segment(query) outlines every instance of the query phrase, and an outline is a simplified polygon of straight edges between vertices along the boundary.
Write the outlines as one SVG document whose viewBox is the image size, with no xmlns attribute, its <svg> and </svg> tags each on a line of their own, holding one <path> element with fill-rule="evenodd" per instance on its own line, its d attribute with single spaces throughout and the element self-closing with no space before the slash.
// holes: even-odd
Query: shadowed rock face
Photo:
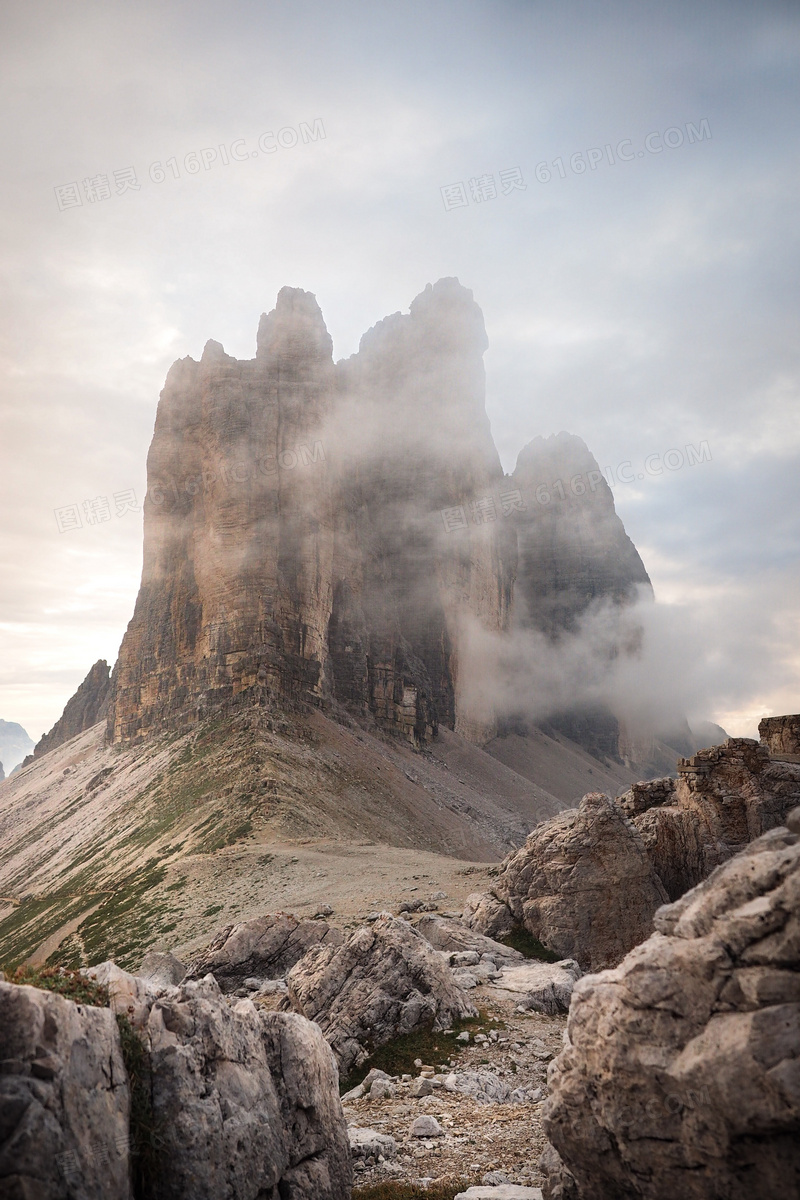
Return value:
<svg viewBox="0 0 800 1200">
<path fill-rule="evenodd" d="M 638 584 L 650 591 L 650 581 L 643 563 L 614 508 L 613 495 L 593 455 L 579 437 L 563 432 L 548 438 L 537 437 L 520 452 L 511 482 L 521 493 L 526 508 L 515 513 L 519 547 L 516 613 L 519 621 L 553 637 L 577 629 L 578 621 L 592 602 L 605 599 L 624 604 L 635 599 Z"/>
<path fill-rule="evenodd" d="M 454 280 L 441 280 L 415 300 L 408 315 L 392 315 L 365 334 L 358 354 L 334 366 L 329 335 L 313 295 L 284 287 L 274 311 L 260 320 L 256 360 L 238 361 L 209 341 L 199 364 L 188 357 L 172 366 L 160 402 L 149 457 L 141 588 L 115 671 L 109 733 L 114 741 L 133 740 L 165 725 L 184 723 L 244 696 L 342 704 L 424 741 L 441 721 L 476 737 L 493 732 L 473 727 L 458 703 L 458 645 L 461 620 L 469 613 L 494 630 L 506 626 L 515 564 L 513 529 L 473 525 L 447 535 L 441 509 L 462 505 L 503 476 L 484 410 L 484 320 L 470 293 Z"/>
</svg>

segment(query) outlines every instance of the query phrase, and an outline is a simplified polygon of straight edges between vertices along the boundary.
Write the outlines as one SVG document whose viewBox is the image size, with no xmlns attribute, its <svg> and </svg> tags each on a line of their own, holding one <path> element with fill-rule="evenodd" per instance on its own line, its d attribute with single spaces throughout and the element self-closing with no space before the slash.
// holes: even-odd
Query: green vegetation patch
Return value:
<svg viewBox="0 0 800 1200">
<path fill-rule="evenodd" d="M 352 1193 L 353 1200 L 454 1200 L 454 1197 L 471 1186 L 476 1186 L 480 1181 L 476 1179 L 471 1180 L 451 1178 L 438 1180 L 425 1187 L 420 1184 L 393 1182 L 383 1182 L 355 1188 Z"/>
<path fill-rule="evenodd" d="M 371 1069 L 376 1068 L 390 1075 L 417 1074 L 414 1061 L 420 1058 L 425 1065 L 438 1066 L 463 1051 L 469 1043 L 459 1042 L 456 1035 L 467 1030 L 472 1035 L 482 1032 L 488 1034 L 491 1029 L 501 1030 L 505 1027 L 502 1022 L 490 1021 L 486 1010 L 481 1009 L 478 1017 L 454 1022 L 452 1031 L 434 1033 L 430 1025 L 394 1039 L 374 1049 L 367 1060 L 340 1083 L 340 1093 L 344 1094 L 361 1083 Z"/>
<path fill-rule="evenodd" d="M 109 1007 L 109 996 L 107 988 L 81 975 L 78 971 L 61 966 L 19 966 L 13 971 L 6 974 L 7 982 L 23 986 L 30 986 L 56 993 L 78 1004 L 99 1007 Z"/>
<path fill-rule="evenodd" d="M 526 958 L 551 963 L 560 961 L 562 956 L 549 950 L 522 925 L 517 925 L 510 933 L 497 939 L 501 943 L 519 952 Z"/>
</svg>

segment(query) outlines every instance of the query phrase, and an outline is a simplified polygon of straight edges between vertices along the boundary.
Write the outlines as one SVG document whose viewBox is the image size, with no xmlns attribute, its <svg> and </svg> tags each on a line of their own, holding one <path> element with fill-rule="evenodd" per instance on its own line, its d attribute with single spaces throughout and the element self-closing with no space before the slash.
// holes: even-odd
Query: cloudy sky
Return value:
<svg viewBox="0 0 800 1200">
<path fill-rule="evenodd" d="M 617 508 L 642 555 L 670 628 L 674 670 L 688 679 L 690 709 L 750 737 L 763 714 L 800 711 L 800 380 L 797 333 L 800 11 L 796 3 L 531 0 L 247 3 L 43 3 L 5 6 L 1 27 L 2 144 L 2 526 L 0 530 L 0 715 L 41 736 L 97 657 L 114 661 L 139 585 L 145 462 L 159 392 L 170 363 L 216 338 L 237 357 L 253 357 L 258 319 L 285 283 L 316 293 L 340 358 L 355 352 L 361 334 L 385 314 L 404 309 L 428 281 L 452 274 L 473 291 L 488 326 L 487 406 L 505 467 L 532 436 L 566 430 L 580 434 L 614 478 Z"/>
</svg>

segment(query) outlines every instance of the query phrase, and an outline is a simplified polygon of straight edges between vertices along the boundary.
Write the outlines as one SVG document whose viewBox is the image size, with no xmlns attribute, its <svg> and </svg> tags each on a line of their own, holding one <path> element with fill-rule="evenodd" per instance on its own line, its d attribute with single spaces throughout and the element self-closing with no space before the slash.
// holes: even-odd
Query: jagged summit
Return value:
<svg viewBox="0 0 800 1200">
<path fill-rule="evenodd" d="M 282 287 L 273 310 L 259 319 L 256 359 L 239 361 L 210 339 L 199 362 L 186 357 L 171 367 L 159 403 L 149 455 L 141 588 L 111 681 L 107 725 L 111 741 L 124 744 L 170 728 L 188 728 L 215 712 L 252 703 L 285 709 L 305 705 L 353 715 L 425 744 L 444 726 L 482 745 L 498 734 L 498 715 L 475 674 L 474 640 L 529 629 L 555 636 L 573 630 L 593 601 L 625 605 L 648 576 L 614 509 L 612 494 L 583 440 L 566 433 L 530 442 L 520 454 L 513 476 L 504 476 L 485 409 L 486 325 L 471 291 L 453 277 L 427 285 L 408 308 L 377 323 L 362 337 L 358 353 L 334 364 L 331 339 L 315 295 L 300 288 Z M 602 751 L 620 762 L 616 725 Z M 495 670 L 484 657 L 479 672 Z"/>
</svg>

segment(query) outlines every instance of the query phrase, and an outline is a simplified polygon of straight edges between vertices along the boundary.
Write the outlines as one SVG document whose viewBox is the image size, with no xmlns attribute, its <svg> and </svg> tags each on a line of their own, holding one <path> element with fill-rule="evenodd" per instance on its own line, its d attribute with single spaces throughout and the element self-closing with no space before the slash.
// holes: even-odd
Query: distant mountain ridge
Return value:
<svg viewBox="0 0 800 1200">
<path fill-rule="evenodd" d="M 18 765 L 33 748 L 34 743 L 26 731 L 19 723 L 0 720 L 0 771 L 4 770 L 7 776 Z M 0 780 L 4 776 L 0 774 Z"/>
</svg>

